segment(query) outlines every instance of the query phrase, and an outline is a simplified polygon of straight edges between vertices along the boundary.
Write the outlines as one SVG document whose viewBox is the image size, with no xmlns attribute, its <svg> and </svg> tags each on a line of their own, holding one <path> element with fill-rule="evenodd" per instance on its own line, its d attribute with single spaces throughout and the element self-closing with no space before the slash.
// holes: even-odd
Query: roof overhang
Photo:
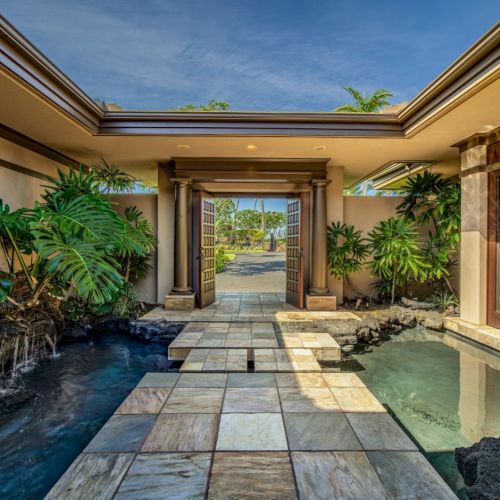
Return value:
<svg viewBox="0 0 500 500">
<path fill-rule="evenodd" d="M 257 136 L 350 137 L 410 137 L 498 78 L 500 71 L 500 22 L 482 37 L 397 114 L 369 113 L 277 113 L 233 112 L 216 113 L 139 111 L 106 111 L 86 94 L 0 15 L 0 72 L 24 86 L 92 135 L 108 135 Z"/>
</svg>

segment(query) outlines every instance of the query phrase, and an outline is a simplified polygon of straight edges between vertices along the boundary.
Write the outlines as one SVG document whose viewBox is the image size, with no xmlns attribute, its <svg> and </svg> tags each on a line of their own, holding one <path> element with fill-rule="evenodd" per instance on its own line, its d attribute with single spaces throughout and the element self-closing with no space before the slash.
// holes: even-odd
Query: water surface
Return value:
<svg viewBox="0 0 500 500">
<path fill-rule="evenodd" d="M 0 498 L 21 500 L 42 498 L 111 415 L 147 371 L 168 371 L 173 369 L 166 356 L 166 346 L 156 343 L 146 343 L 115 334 L 104 334 L 93 340 L 61 344 L 58 357 L 44 362 L 24 377 L 26 385 L 39 395 L 10 414 L 1 416 L 0 433 Z"/>
<path fill-rule="evenodd" d="M 353 356 L 365 369 L 357 373 L 360 377 L 381 402 L 389 406 L 395 417 L 417 442 L 429 460 L 459 497 L 466 498 L 463 481 L 457 469 L 454 457 L 455 447 L 468 446 L 486 436 L 500 436 L 500 357 L 495 352 L 449 334 L 443 334 L 419 328 L 404 331 L 379 346 L 372 348 L 367 352 Z"/>
</svg>

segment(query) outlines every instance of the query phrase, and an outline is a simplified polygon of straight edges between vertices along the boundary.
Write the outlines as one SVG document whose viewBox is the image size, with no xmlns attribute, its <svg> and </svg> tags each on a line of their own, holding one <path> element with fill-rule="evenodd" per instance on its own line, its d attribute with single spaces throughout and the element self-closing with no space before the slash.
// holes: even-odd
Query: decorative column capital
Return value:
<svg viewBox="0 0 500 500">
<path fill-rule="evenodd" d="M 326 187 L 331 181 L 328 179 L 313 179 L 310 181 L 310 185 L 314 187 L 312 188 L 326 188 Z"/>
<path fill-rule="evenodd" d="M 171 178 L 170 181 L 175 184 L 181 186 L 183 186 L 190 187 L 192 184 L 193 183 L 191 179 L 187 178 Z"/>
</svg>

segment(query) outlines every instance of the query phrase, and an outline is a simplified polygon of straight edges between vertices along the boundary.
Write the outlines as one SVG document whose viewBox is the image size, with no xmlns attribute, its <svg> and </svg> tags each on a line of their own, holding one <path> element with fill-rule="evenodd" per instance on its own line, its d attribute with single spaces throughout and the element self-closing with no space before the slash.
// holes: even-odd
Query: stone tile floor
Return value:
<svg viewBox="0 0 500 500">
<path fill-rule="evenodd" d="M 52 489 L 47 498 L 151 499 L 156 498 L 194 499 L 198 498 L 223 499 L 259 498 L 272 499 L 348 498 L 352 499 L 405 498 L 455 499 L 452 492 L 420 453 L 412 442 L 355 375 L 350 373 L 182 373 L 149 374 L 145 376 Z"/>
<path fill-rule="evenodd" d="M 316 359 L 328 361 L 336 361 L 341 359 L 341 350 L 339 345 L 327 332 L 284 332 L 280 334 L 283 346 L 291 356 L 282 359 L 280 354 L 277 350 L 279 343 L 272 322 L 249 322 L 191 321 L 186 326 L 171 343 L 168 349 L 169 359 L 178 360 L 189 360 L 189 366 L 184 367 L 186 371 L 242 371 L 238 369 L 230 369 L 231 365 L 225 368 L 225 358 L 229 356 L 239 358 L 236 354 L 231 355 L 229 351 L 236 351 L 247 350 L 249 360 L 257 358 L 257 352 L 260 351 L 261 357 L 274 353 L 276 358 L 270 366 L 258 371 L 287 371 L 276 367 L 276 363 L 294 362 L 307 351 L 307 357 L 312 352 Z M 211 367 L 207 360 L 207 356 L 212 356 L 217 363 L 218 369 Z M 208 354 L 207 349 L 212 350 L 218 354 Z M 314 371 L 318 371 L 318 364 L 314 363 Z M 288 372 L 297 370 L 289 367 Z M 197 355 L 194 350 L 203 351 Z"/>
<path fill-rule="evenodd" d="M 308 349 L 300 349 L 254 349 L 253 354 L 255 372 L 321 372 L 321 367 L 316 359 L 316 357 L 312 350 Z"/>
<path fill-rule="evenodd" d="M 247 349 L 202 349 L 198 348 L 190 351 L 186 359 L 180 368 L 179 372 L 247 372 L 248 358 L 248 354 Z"/>
<path fill-rule="evenodd" d="M 311 312 L 298 309 L 286 303 L 285 294 L 273 293 L 224 293 L 217 295 L 216 302 L 202 309 L 196 309 L 192 312 L 186 311 L 166 311 L 161 307 L 156 308 L 141 318 L 147 320 L 190 321 L 241 321 L 245 322 L 294 321 L 309 321 L 315 319 L 361 319 L 350 311 L 318 312 Z"/>
</svg>

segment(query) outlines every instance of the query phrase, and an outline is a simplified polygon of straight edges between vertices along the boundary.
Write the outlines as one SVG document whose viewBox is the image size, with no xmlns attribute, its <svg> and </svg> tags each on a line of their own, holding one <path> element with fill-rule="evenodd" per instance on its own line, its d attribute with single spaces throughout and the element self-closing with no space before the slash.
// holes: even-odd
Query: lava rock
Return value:
<svg viewBox="0 0 500 500">
<path fill-rule="evenodd" d="M 491 500 L 500 498 L 500 438 L 487 437 L 481 439 L 479 442 L 467 448 L 457 448 L 455 451 L 455 457 L 459 471 L 462 475 L 467 486 L 467 494 L 471 500 Z"/>
<path fill-rule="evenodd" d="M 26 388 L 22 387 L 16 389 L 0 391 L 2 392 L 0 399 L 0 412 L 4 412 L 9 411 L 15 408 L 36 396 L 36 394 L 33 390 Z"/>
<path fill-rule="evenodd" d="M 435 330 L 442 330 L 444 325 L 444 319 L 442 314 L 437 311 L 417 310 L 415 313 L 415 318 L 418 323 L 424 327 Z"/>
<path fill-rule="evenodd" d="M 18 320 L 0 319 L 0 336 L 8 337 L 12 337 L 29 335 L 31 331 L 31 328 L 29 323 L 22 319 Z"/>
<path fill-rule="evenodd" d="M 38 320 L 31 323 L 31 326 L 34 336 L 43 336 L 47 335 L 52 338 L 57 334 L 57 329 L 55 324 L 53 320 L 49 319 L 41 319 L 43 320 Z"/>
<path fill-rule="evenodd" d="M 399 306 L 391 306 L 389 310 L 389 321 L 392 323 L 398 323 L 405 326 L 412 326 L 415 322 L 415 312 L 414 310 Z"/>
<path fill-rule="evenodd" d="M 130 320 L 126 318 L 110 318 L 96 322 L 92 326 L 92 330 L 95 332 L 112 331 L 125 333 L 129 331 L 129 326 Z"/>
<path fill-rule="evenodd" d="M 165 342 L 172 341 L 185 326 L 186 322 L 153 321 L 144 320 L 131 320 L 129 323 L 129 334 L 133 336 L 138 337 L 144 340 L 152 341 Z"/>
</svg>

